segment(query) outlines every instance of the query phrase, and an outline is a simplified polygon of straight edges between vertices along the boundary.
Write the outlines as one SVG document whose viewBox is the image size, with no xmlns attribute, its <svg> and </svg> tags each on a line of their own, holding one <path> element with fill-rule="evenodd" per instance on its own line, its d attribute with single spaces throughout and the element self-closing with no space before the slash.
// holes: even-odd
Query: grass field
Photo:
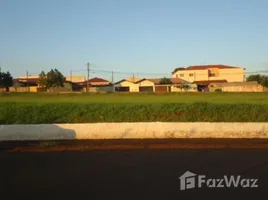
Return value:
<svg viewBox="0 0 268 200">
<path fill-rule="evenodd" d="M 268 93 L 190 93 L 145 94 L 51 94 L 44 94 L 30 93 L 26 94 L 12 93 L 0 95 L 0 124 L 28 124 L 51 123 L 79 123 L 102 122 L 149 122 L 153 121 L 176 122 L 268 122 Z"/>
<path fill-rule="evenodd" d="M 268 92 L 266 93 L 174 93 L 156 94 L 152 93 L 148 94 L 144 93 L 138 93 L 116 94 L 111 93 L 109 94 L 87 94 L 83 93 L 73 94 L 31 93 L 18 93 L 0 94 L 0 103 L 8 102 L 23 103 L 32 103 L 36 104 L 51 103 L 79 103 L 77 104 L 86 103 L 137 103 L 141 104 L 162 103 L 191 103 L 202 102 L 218 104 L 236 104 L 240 103 L 253 104 L 257 104 L 268 105 Z"/>
</svg>

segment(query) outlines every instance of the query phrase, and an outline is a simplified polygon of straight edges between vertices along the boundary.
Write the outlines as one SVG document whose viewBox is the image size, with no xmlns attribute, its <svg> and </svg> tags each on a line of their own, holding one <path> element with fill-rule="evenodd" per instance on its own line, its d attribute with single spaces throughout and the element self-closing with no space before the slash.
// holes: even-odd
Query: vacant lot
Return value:
<svg viewBox="0 0 268 200">
<path fill-rule="evenodd" d="M 0 97 L 0 124 L 19 124 L 58 123 L 79 123 L 102 122 L 137 122 L 141 121 L 145 122 L 154 121 L 179 122 L 192 122 L 196 121 L 203 122 L 268 122 L 268 93 L 211 93 L 183 94 L 179 93 L 175 94 L 171 93 L 165 94 L 36 94 L 38 93 L 20 94 L 16 93 L 14 94 L 2 94 Z"/>
</svg>

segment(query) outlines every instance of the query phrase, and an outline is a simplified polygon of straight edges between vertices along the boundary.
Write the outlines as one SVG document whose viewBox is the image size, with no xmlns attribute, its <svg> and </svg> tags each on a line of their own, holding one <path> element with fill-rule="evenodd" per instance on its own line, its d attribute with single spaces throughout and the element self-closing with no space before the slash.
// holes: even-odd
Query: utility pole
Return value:
<svg viewBox="0 0 268 200">
<path fill-rule="evenodd" d="M 89 92 L 89 84 L 90 70 L 90 63 L 87 63 L 87 92 Z"/>
<path fill-rule="evenodd" d="M 70 75 L 71 89 L 72 93 L 73 92 L 73 88 L 72 77 L 72 70 L 70 70 Z"/>
<path fill-rule="evenodd" d="M 114 72 L 112 70 L 112 82 L 113 92 L 115 92 L 114 78 Z"/>
<path fill-rule="evenodd" d="M 28 78 L 29 74 L 28 73 L 28 69 L 26 72 L 26 77 L 27 89 L 29 93 L 29 87 Z"/>
</svg>

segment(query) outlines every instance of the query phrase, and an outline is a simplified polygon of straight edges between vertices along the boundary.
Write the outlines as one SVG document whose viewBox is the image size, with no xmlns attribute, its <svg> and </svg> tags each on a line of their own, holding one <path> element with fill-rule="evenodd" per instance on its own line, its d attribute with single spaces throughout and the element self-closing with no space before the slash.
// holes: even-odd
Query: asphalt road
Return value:
<svg viewBox="0 0 268 200">
<path fill-rule="evenodd" d="M 119 200 L 140 199 L 223 199 L 266 199 L 268 192 L 268 149 L 244 149 L 234 148 L 219 149 L 207 148 L 199 149 L 175 148 L 173 149 L 144 149 L 98 150 L 76 151 L 54 152 L 49 151 L 45 152 L 8 152 L 4 151 L 0 153 L 0 168 L 1 172 L 0 189 L 1 199 L 19 199 L 21 198 L 30 199 L 115 199 Z M 220 178 L 226 175 L 240 175 L 244 178 L 257 179 L 258 188 L 209 188 L 205 187 L 186 190 L 184 191 L 180 190 L 180 182 L 179 177 L 187 171 L 189 171 L 198 175 L 205 175 L 209 178 Z M 7 195 L 8 198 L 3 198 Z"/>
</svg>

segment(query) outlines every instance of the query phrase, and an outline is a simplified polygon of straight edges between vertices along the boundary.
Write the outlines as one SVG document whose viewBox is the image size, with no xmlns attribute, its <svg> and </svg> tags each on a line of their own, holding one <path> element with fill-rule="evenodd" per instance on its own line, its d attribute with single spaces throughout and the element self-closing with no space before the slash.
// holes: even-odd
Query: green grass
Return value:
<svg viewBox="0 0 268 200">
<path fill-rule="evenodd" d="M 32 103 L 36 104 L 53 103 L 74 103 L 78 104 L 99 103 L 137 103 L 141 104 L 164 103 L 190 103 L 203 102 L 220 104 L 224 103 L 231 104 L 243 103 L 252 104 L 262 104 L 268 105 L 268 92 L 266 93 L 170 93 L 160 94 L 148 93 L 150 94 L 143 93 L 113 94 L 114 93 L 106 94 L 87 94 L 83 93 L 79 94 L 70 94 L 36 93 L 18 93 L 0 94 L 0 103 L 8 102 L 21 103 Z"/>
<path fill-rule="evenodd" d="M 15 93 L 13 94 L 4 94 L 0 95 L 0 124 L 29 124 L 52 123 L 80 123 L 103 122 L 151 122 L 155 121 L 172 122 L 268 122 L 268 93 L 205 93 L 191 94 L 187 93 L 181 94 L 109 94 L 35 94 L 37 93 L 21 94 Z"/>
</svg>

